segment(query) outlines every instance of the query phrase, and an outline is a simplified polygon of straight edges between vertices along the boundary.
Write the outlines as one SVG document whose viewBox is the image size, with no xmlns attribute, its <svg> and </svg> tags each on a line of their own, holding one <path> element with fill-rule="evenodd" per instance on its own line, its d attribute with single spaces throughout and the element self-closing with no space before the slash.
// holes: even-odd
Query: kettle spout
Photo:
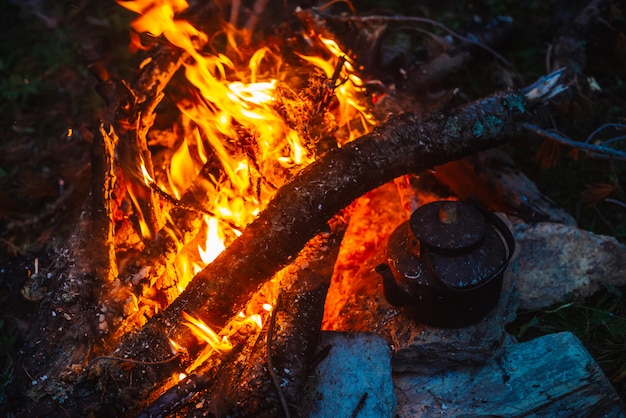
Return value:
<svg viewBox="0 0 626 418">
<path fill-rule="evenodd" d="M 398 283 L 395 278 L 390 268 L 387 264 L 383 263 L 378 265 L 375 269 L 376 272 L 381 275 L 383 282 L 384 295 L 388 302 L 392 305 L 399 307 L 406 306 L 412 303 L 413 299 L 413 295 L 409 288 Z"/>
</svg>

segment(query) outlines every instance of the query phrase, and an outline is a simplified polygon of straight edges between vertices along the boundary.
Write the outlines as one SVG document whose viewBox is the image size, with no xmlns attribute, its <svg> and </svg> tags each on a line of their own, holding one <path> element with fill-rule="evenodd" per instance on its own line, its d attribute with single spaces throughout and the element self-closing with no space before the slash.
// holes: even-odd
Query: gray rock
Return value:
<svg viewBox="0 0 626 418">
<path fill-rule="evenodd" d="M 375 334 L 369 333 L 349 333 L 323 332 L 318 346 L 322 349 L 330 347 L 328 354 L 317 366 L 307 394 L 309 404 L 304 407 L 310 412 L 301 415 L 319 418 L 328 417 L 391 418 L 395 416 L 397 403 L 392 380 L 390 362 L 391 352 L 385 340 Z"/>
<path fill-rule="evenodd" d="M 542 308 L 573 298 L 581 298 L 589 296 L 602 288 L 603 284 L 618 286 L 626 286 L 626 246 L 620 243 L 613 237 L 594 234 L 576 227 L 555 223 L 539 223 L 530 225 L 520 222 L 515 225 L 515 235 L 519 250 L 519 257 L 513 268 L 520 297 L 520 309 L 527 310 Z"/>
<path fill-rule="evenodd" d="M 394 376 L 398 405 L 398 417 L 432 417 L 436 416 L 451 417 L 537 416 L 558 417 L 586 416 L 603 417 L 623 417 L 623 407 L 616 392 L 593 359 L 573 334 L 565 332 L 546 336 L 524 343 L 508 343 L 501 354 L 482 366 L 466 367 L 442 371 L 436 375 L 405 373 Z"/>
</svg>

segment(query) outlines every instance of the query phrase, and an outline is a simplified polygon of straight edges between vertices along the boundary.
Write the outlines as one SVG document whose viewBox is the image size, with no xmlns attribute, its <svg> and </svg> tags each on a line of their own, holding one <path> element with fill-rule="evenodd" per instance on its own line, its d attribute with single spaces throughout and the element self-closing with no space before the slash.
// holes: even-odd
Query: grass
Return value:
<svg viewBox="0 0 626 418">
<path fill-rule="evenodd" d="M 625 360 L 626 346 L 626 299 L 623 294 L 626 289 L 608 286 L 604 290 L 583 301 L 574 301 L 558 305 L 545 309 L 520 313 L 516 321 L 510 326 L 509 331 L 522 341 L 530 340 L 548 334 L 565 331 L 569 331 L 575 334 L 583 343 L 611 381 L 622 399 L 626 399 L 626 364 Z"/>
</svg>

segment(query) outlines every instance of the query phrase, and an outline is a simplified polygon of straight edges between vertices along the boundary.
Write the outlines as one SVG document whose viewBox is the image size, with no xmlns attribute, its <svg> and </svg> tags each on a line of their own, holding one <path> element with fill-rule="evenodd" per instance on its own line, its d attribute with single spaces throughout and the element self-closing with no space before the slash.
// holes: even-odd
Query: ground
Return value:
<svg viewBox="0 0 626 418">
<path fill-rule="evenodd" d="M 128 27 L 133 15 L 112 1 L 81 0 L 60 3 L 47 0 L 15 1 L 0 4 L 0 17 L 3 29 L 0 40 L 0 226 L 0 385 L 8 386 L 17 363 L 17 351 L 26 334 L 31 316 L 37 309 L 37 301 L 24 299 L 21 291 L 27 278 L 53 261 L 51 257 L 72 230 L 86 193 L 89 175 L 89 144 L 106 107 L 94 88 L 96 81 L 87 68 L 98 60 L 116 77 L 129 80 L 138 67 L 139 58 L 128 53 Z M 546 47 L 571 10 L 578 10 L 584 2 L 551 1 L 547 2 L 482 1 L 441 5 L 428 1 L 406 7 L 399 0 L 353 2 L 359 12 L 384 13 L 389 10 L 405 15 L 430 17 L 459 30 L 471 23 L 474 16 L 511 15 L 516 23 L 516 34 L 497 50 L 514 65 L 515 71 L 499 71 L 493 58 L 481 53 L 446 82 L 446 87 L 458 88 L 471 100 L 513 83 L 519 87 L 545 73 Z M 577 219 L 581 227 L 626 241 L 626 194 L 624 190 L 626 163 L 593 159 L 565 148 L 551 146 L 538 139 L 521 145 L 514 143 L 506 149 L 541 189 Z M 574 331 L 586 345 L 625 399 L 626 395 L 626 304 L 625 289 L 609 288 L 586 301 L 577 301 L 545 311 L 523 313 L 511 329 L 519 338 L 531 338 L 544 333 L 568 329 Z M 625 123 L 624 82 L 626 74 L 626 4 L 617 1 L 608 15 L 595 25 L 588 38 L 586 74 L 593 77 L 602 89 L 591 101 L 577 101 L 569 109 L 560 109 L 571 121 L 570 128 L 583 134 L 606 122 Z"/>
</svg>

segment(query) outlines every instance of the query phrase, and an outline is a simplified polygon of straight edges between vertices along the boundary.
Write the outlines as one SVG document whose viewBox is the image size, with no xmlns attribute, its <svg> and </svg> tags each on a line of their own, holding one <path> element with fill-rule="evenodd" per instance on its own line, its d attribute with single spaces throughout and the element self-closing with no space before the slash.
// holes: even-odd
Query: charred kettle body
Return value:
<svg viewBox="0 0 626 418">
<path fill-rule="evenodd" d="M 493 213 L 485 212 L 470 204 L 457 201 L 440 201 L 425 205 L 416 210 L 409 220 L 398 227 L 390 236 L 387 251 L 388 264 L 381 264 L 375 269 L 383 277 L 383 286 L 386 299 L 391 305 L 405 307 L 417 322 L 443 327 L 460 327 L 476 322 L 488 313 L 497 303 L 503 280 L 503 274 L 513 253 L 515 244 L 513 236 L 504 222 Z"/>
</svg>

